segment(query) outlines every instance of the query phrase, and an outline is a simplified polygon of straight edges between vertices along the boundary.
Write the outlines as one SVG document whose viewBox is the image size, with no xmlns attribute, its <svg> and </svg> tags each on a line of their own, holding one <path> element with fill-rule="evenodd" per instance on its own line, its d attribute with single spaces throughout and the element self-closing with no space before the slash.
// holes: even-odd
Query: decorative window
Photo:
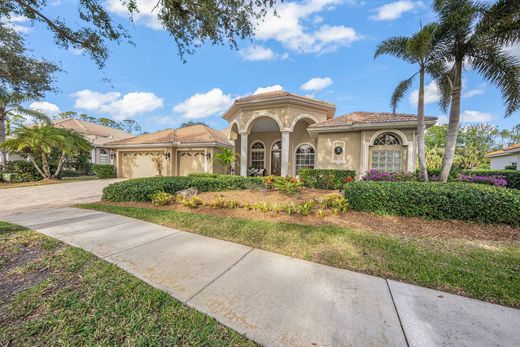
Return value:
<svg viewBox="0 0 520 347">
<path fill-rule="evenodd" d="M 385 172 L 401 172 L 402 160 L 402 150 L 372 150 L 372 169 Z"/>
<path fill-rule="evenodd" d="M 251 145 L 251 166 L 256 169 L 261 169 L 265 168 L 265 147 L 263 143 L 261 142 L 256 142 Z"/>
<path fill-rule="evenodd" d="M 375 145 L 401 145 L 401 141 L 400 141 L 399 137 L 391 133 L 385 133 L 380 135 L 375 139 L 374 144 Z"/>
<path fill-rule="evenodd" d="M 296 171 L 297 176 L 300 169 L 313 169 L 315 160 L 315 151 L 313 147 L 307 144 L 303 144 L 298 147 L 296 151 L 295 159 L 296 163 L 295 167 Z"/>
<path fill-rule="evenodd" d="M 100 149 L 100 164 L 109 164 L 109 155 L 107 150 L 105 149 Z"/>
<path fill-rule="evenodd" d="M 343 141 L 335 141 L 334 143 L 333 141 L 332 152 L 332 162 L 335 163 L 344 163 L 345 161 L 345 142 Z"/>
</svg>

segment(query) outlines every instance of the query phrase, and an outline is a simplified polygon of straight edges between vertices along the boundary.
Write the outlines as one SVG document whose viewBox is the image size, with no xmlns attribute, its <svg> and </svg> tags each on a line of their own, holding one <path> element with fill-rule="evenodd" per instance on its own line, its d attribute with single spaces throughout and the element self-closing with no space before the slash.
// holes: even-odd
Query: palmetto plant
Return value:
<svg viewBox="0 0 520 347">
<path fill-rule="evenodd" d="M 215 155 L 215 159 L 217 162 L 225 167 L 227 172 L 230 173 L 231 167 L 232 164 L 238 160 L 239 155 L 232 150 L 233 149 L 225 148 L 220 152 L 216 154 Z"/>
<path fill-rule="evenodd" d="M 438 61 L 435 52 L 436 41 L 435 36 L 436 24 L 432 23 L 423 27 L 416 33 L 410 37 L 393 37 L 384 41 L 378 45 L 374 58 L 384 54 L 392 55 L 405 61 L 418 66 L 418 70 L 410 77 L 400 82 L 395 89 L 391 98 L 391 104 L 394 114 L 399 102 L 411 87 L 416 77 L 419 77 L 418 108 L 417 113 L 418 117 L 417 132 L 419 163 L 420 172 L 423 180 L 427 181 L 428 177 L 425 150 L 425 142 L 424 101 L 424 91 L 425 75 L 428 73 L 438 76 L 443 72 L 441 70 L 442 66 Z"/>
<path fill-rule="evenodd" d="M 57 179 L 67 157 L 74 155 L 81 151 L 88 151 L 91 147 L 89 142 L 79 134 L 69 129 L 57 128 L 47 125 L 38 125 L 30 127 L 21 126 L 14 131 L 14 138 L 6 140 L 4 143 L 0 144 L 0 149 L 26 154 L 28 160 L 32 163 L 44 179 Z M 53 174 L 50 170 L 49 156 L 53 150 L 58 150 L 60 154 L 57 168 Z M 41 168 L 36 161 L 36 157 L 40 157 L 42 163 Z"/>
<path fill-rule="evenodd" d="M 438 53 L 442 58 L 444 64 L 449 67 L 449 73 L 438 77 L 437 81 L 441 91 L 441 105 L 446 111 L 451 102 L 446 148 L 442 166 L 441 179 L 446 182 L 452 165 L 455 153 L 460 117 L 462 86 L 462 75 L 464 70 L 470 68 L 474 70 L 500 90 L 506 107 L 505 116 L 509 116 L 520 107 L 520 63 L 518 59 L 508 54 L 504 48 L 520 42 L 520 1 L 514 0 L 500 0 L 491 5 L 471 0 L 434 0 L 433 7 L 438 16 L 439 24 L 436 35 L 438 39 Z"/>
</svg>

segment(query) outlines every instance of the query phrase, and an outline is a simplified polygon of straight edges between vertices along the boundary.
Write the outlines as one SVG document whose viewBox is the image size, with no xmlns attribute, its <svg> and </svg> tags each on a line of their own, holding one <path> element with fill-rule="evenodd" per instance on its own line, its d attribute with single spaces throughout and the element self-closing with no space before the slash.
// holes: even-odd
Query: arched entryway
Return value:
<svg viewBox="0 0 520 347">
<path fill-rule="evenodd" d="M 248 145 L 247 152 L 247 166 L 248 174 L 255 173 L 255 174 L 266 175 L 272 174 L 277 175 L 281 175 L 281 155 L 282 147 L 280 139 L 281 137 L 281 131 L 279 122 L 274 118 L 267 116 L 261 116 L 254 119 L 248 123 L 247 130 Z M 243 139 L 245 134 L 242 134 Z"/>
</svg>

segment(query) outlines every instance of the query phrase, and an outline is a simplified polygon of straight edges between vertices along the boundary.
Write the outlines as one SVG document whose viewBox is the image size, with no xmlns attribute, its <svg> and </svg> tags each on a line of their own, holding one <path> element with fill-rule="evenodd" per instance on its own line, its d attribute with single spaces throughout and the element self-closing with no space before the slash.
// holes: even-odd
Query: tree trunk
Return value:
<svg viewBox="0 0 520 347">
<path fill-rule="evenodd" d="M 424 109 L 424 83 L 425 73 L 424 66 L 421 66 L 420 75 L 420 80 L 418 102 L 418 112 L 417 135 L 418 152 L 419 160 L 419 164 L 420 176 L 423 181 L 428 182 L 428 175 L 426 163 L 425 146 L 425 134 L 426 126 L 425 128 Z"/>
<path fill-rule="evenodd" d="M 6 139 L 6 118 L 7 118 L 5 106 L 4 105 L 0 105 L 0 144 L 4 142 Z M 7 159 L 7 155 L 6 151 L 2 150 L 0 150 L 0 166 L 4 166 L 8 163 L 6 163 Z"/>
<path fill-rule="evenodd" d="M 65 159 L 65 153 L 62 153 L 62 155 L 60 157 L 58 165 L 56 170 L 53 176 L 51 177 L 54 179 L 58 179 L 59 175 L 60 171 L 61 172 Z"/>
<path fill-rule="evenodd" d="M 41 154 L 43 170 L 45 174 L 44 177 L 45 178 L 51 178 L 51 176 L 49 164 L 47 157 L 44 151 L 42 150 L 41 149 Z"/>
<path fill-rule="evenodd" d="M 42 170 L 37 164 L 33 157 L 30 154 L 28 157 L 29 160 L 37 170 L 42 176 L 44 178 L 46 178 L 45 174 Z"/>
<path fill-rule="evenodd" d="M 462 76 L 462 59 L 455 61 L 455 73 L 452 93 L 450 114 L 445 152 L 443 159 L 441 174 L 441 180 L 445 183 L 448 179 L 454 159 L 457 141 L 457 135 L 459 127 L 460 118 L 461 98 L 462 84 L 461 86 Z"/>
</svg>

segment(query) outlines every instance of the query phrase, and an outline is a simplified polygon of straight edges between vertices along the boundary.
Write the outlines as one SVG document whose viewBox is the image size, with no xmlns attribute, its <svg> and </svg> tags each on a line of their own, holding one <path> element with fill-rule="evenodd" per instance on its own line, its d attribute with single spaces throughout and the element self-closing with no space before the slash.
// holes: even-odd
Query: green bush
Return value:
<svg viewBox="0 0 520 347">
<path fill-rule="evenodd" d="M 197 188 L 200 192 L 233 190 L 246 189 L 253 184 L 256 185 L 262 185 L 261 178 L 257 178 L 236 176 L 229 176 L 216 178 L 196 177 L 188 177 L 162 177 L 140 178 L 132 179 L 115 183 L 104 188 L 103 193 L 103 200 L 118 202 L 131 201 L 150 201 L 150 196 L 155 193 L 162 192 L 173 194 L 181 190 L 193 187 Z"/>
<path fill-rule="evenodd" d="M 344 184 L 354 179 L 356 175 L 356 172 L 352 170 L 321 169 L 301 169 L 299 172 L 300 177 L 303 179 L 305 186 L 310 188 L 327 189 L 342 189 Z"/>
<path fill-rule="evenodd" d="M 39 180 L 44 179 L 41 175 L 37 170 L 32 163 L 24 160 L 18 160 L 14 161 L 8 161 L 4 170 L 5 173 L 13 173 L 17 174 L 16 182 L 27 182 Z M 56 165 L 50 165 L 51 172 L 56 169 Z"/>
<path fill-rule="evenodd" d="M 99 179 L 113 178 L 117 177 L 117 174 L 116 169 L 114 165 L 106 164 L 95 164 L 93 165 L 92 166 L 92 170 L 96 175 Z"/>
<path fill-rule="evenodd" d="M 463 170 L 462 173 L 473 176 L 504 176 L 507 181 L 507 188 L 520 189 L 520 170 Z"/>
<path fill-rule="evenodd" d="M 175 195 L 169 193 L 163 192 L 159 192 L 152 194 L 150 197 L 150 199 L 154 205 L 159 206 L 165 206 L 171 204 L 175 202 Z"/>
<path fill-rule="evenodd" d="M 213 178 L 217 178 L 223 176 L 231 176 L 229 175 L 225 175 L 209 173 L 192 173 L 187 176 L 192 177 L 198 177 Z"/>
<path fill-rule="evenodd" d="M 455 182 L 442 183 L 438 182 L 386 182 L 362 181 L 350 183 L 345 186 L 345 194 L 353 210 L 405 216 L 417 216 L 435 219 L 454 219 L 472 221 L 483 223 L 501 223 L 513 226 L 520 226 L 520 191 L 484 185 Z"/>
</svg>

